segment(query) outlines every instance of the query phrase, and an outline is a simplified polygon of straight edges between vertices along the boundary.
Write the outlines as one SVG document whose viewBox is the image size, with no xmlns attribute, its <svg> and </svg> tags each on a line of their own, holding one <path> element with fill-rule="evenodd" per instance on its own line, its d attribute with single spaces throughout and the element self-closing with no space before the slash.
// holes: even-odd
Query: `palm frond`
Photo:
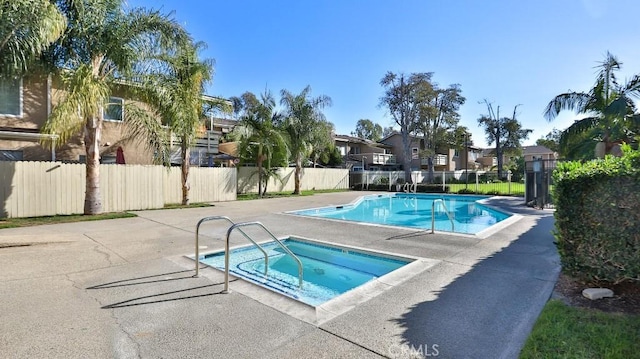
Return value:
<svg viewBox="0 0 640 359">
<path fill-rule="evenodd" d="M 640 98 L 640 75 L 635 74 L 625 85 L 624 88 L 625 93 L 637 98 Z"/>
<path fill-rule="evenodd" d="M 101 81 L 93 76 L 91 67 L 87 65 L 81 65 L 76 71 L 66 73 L 63 79 L 63 83 L 66 94 L 62 100 L 54 107 L 48 120 L 42 128 L 42 133 L 53 134 L 57 134 L 60 139 L 57 144 L 63 145 L 74 135 L 78 134 L 84 125 L 90 121 L 97 121 L 101 116 L 101 112 L 109 97 L 110 91 L 108 83 Z"/>
<path fill-rule="evenodd" d="M 0 5 L 0 75 L 9 76 L 19 76 L 27 72 L 36 59 L 47 47 L 61 36 L 66 27 L 66 18 L 52 2 L 44 0 L 13 0 L 9 2 L 3 1 Z"/>
<path fill-rule="evenodd" d="M 124 115 L 125 130 L 128 138 L 132 139 L 143 145 L 154 153 L 154 162 L 161 164 L 168 165 L 170 157 L 170 147 L 169 132 L 167 128 L 161 125 L 156 116 L 147 109 L 143 108 L 136 103 L 128 102 L 125 105 Z"/>
<path fill-rule="evenodd" d="M 549 103 L 545 109 L 543 115 L 547 121 L 551 121 L 556 118 L 561 111 L 570 110 L 579 113 L 584 113 L 589 110 L 588 105 L 592 100 L 594 98 L 588 94 L 577 92 L 567 92 L 569 93 L 564 93 L 557 96 L 552 100 Z"/>
</svg>

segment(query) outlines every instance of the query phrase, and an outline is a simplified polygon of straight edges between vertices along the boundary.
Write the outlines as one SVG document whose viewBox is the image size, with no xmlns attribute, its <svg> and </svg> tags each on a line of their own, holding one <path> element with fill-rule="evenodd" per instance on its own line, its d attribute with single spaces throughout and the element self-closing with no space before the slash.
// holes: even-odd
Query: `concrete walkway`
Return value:
<svg viewBox="0 0 640 359">
<path fill-rule="evenodd" d="M 492 205 L 523 215 L 518 221 L 484 239 L 462 236 L 336 222 L 288 215 L 283 211 L 349 203 L 363 192 L 343 192 L 304 197 L 216 203 L 213 208 L 143 211 L 135 218 L 0 230 L 0 357 L 7 358 L 379 358 L 431 357 L 454 358 L 516 358 L 542 308 L 552 292 L 560 267 L 551 232 L 553 225 L 552 212 L 529 209 L 520 205 L 522 199 L 496 198 L 489 201 Z M 231 282 L 231 294 L 221 294 L 223 277 L 220 272 L 206 267 L 199 278 L 192 278 L 194 263 L 183 255 L 193 255 L 195 224 L 201 217 L 224 214 L 236 221 L 260 220 L 278 236 L 293 235 L 438 260 L 437 264 L 346 312 L 317 326 L 295 318 L 238 292 L 240 281 Z M 210 223 L 202 227 L 202 244 L 209 249 L 222 248 L 227 225 Z"/>
</svg>

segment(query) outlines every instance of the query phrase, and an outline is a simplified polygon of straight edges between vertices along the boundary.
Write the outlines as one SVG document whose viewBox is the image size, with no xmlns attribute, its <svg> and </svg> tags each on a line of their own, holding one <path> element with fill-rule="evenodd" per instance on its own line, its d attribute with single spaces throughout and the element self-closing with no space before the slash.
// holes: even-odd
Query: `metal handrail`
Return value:
<svg viewBox="0 0 640 359">
<path fill-rule="evenodd" d="M 207 221 L 223 219 L 229 222 L 232 226 L 236 224 L 228 217 L 226 216 L 209 216 L 211 217 L 206 217 L 199 220 L 196 227 L 195 238 L 195 272 L 194 277 L 199 277 L 199 229 L 201 224 Z M 245 233 L 245 232 L 240 229 L 239 228 L 239 232 L 247 239 L 251 242 L 264 254 L 265 262 L 265 270 L 264 274 L 267 275 L 268 267 L 268 256 L 265 250 Z"/>
<path fill-rule="evenodd" d="M 435 199 L 432 203 L 432 226 L 431 231 L 432 235 L 434 233 L 435 225 L 435 209 L 436 203 L 440 203 L 442 206 L 445 212 L 451 223 L 452 227 L 452 233 L 454 230 L 454 221 L 450 213 L 447 208 L 443 199 Z"/>
<path fill-rule="evenodd" d="M 302 263 L 298 257 L 292 252 L 271 232 L 260 222 L 254 221 L 256 222 L 246 222 L 238 223 L 233 225 L 228 229 L 226 237 L 225 250 L 225 280 L 223 293 L 229 293 L 229 241 L 231 232 L 235 229 L 241 227 L 256 225 L 264 229 L 280 247 L 296 261 L 298 265 L 299 273 L 299 288 L 302 288 L 303 280 L 303 267 Z"/>
<path fill-rule="evenodd" d="M 403 191 L 406 193 L 411 193 L 409 192 L 416 193 L 417 185 L 417 183 L 410 183 L 406 182 L 404 185 Z"/>
</svg>

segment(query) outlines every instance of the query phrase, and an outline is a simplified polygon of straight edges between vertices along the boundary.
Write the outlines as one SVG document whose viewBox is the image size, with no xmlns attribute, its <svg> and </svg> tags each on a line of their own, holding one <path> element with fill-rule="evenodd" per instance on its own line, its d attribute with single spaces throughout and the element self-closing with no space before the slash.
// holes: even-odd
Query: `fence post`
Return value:
<svg viewBox="0 0 640 359">
<path fill-rule="evenodd" d="M 443 171 L 442 182 L 443 193 L 445 192 L 446 184 L 446 173 L 447 172 Z"/>
<path fill-rule="evenodd" d="M 475 190 L 476 194 L 478 193 L 479 181 L 478 177 L 479 179 L 479 177 L 476 171 L 475 182 L 476 182 L 476 186 Z"/>
</svg>

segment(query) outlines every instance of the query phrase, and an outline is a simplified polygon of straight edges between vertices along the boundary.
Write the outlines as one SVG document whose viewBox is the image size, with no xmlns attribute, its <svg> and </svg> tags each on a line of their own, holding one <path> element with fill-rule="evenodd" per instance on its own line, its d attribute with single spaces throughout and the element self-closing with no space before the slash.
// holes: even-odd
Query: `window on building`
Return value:
<svg viewBox="0 0 640 359">
<path fill-rule="evenodd" d="M 116 156 L 114 155 L 103 155 L 105 156 L 101 156 L 100 161 L 101 164 L 116 164 Z M 85 159 L 86 161 L 86 158 Z"/>
<path fill-rule="evenodd" d="M 21 150 L 0 150 L 0 161 L 19 161 L 23 160 L 23 151 Z"/>
<path fill-rule="evenodd" d="M 103 114 L 104 120 L 111 121 L 123 121 L 124 107 L 124 101 L 122 98 L 114 97 L 110 97 L 108 104 L 104 108 L 104 112 Z"/>
<path fill-rule="evenodd" d="M 6 78 L 0 76 L 0 115 L 17 116 L 22 116 L 22 79 Z"/>
<path fill-rule="evenodd" d="M 419 151 L 418 147 L 413 147 L 412 150 L 412 159 L 419 159 Z"/>
</svg>

